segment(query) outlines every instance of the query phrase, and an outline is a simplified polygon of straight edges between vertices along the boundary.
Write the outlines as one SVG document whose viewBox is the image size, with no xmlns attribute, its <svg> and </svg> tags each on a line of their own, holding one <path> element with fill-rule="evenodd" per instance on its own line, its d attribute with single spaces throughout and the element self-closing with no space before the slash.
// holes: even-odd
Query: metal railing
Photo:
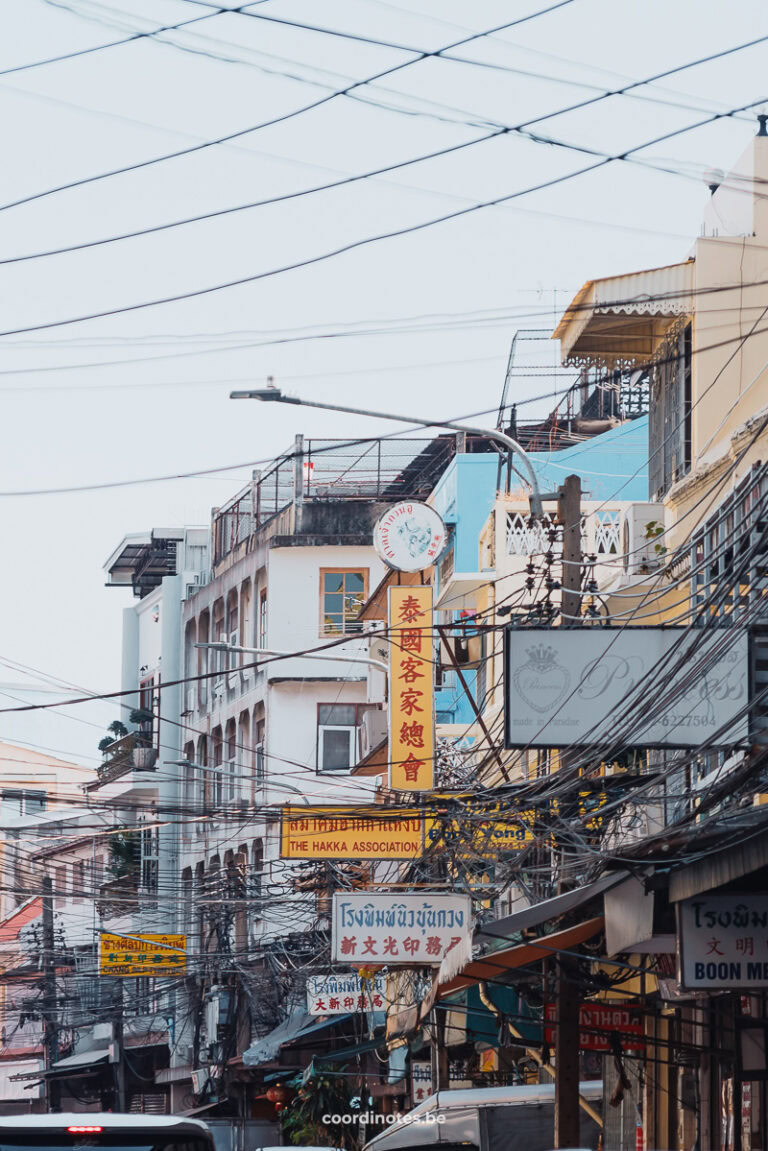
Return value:
<svg viewBox="0 0 768 1151">
<path fill-rule="evenodd" d="M 308 440 L 298 437 L 293 448 L 283 453 L 263 472 L 254 472 L 252 482 L 214 514 L 214 566 L 263 526 L 296 501 L 340 501 L 356 499 L 393 502 L 403 498 L 426 499 L 455 452 L 454 436 L 442 436 L 432 438 L 376 439 L 352 443 L 342 440 Z"/>
</svg>

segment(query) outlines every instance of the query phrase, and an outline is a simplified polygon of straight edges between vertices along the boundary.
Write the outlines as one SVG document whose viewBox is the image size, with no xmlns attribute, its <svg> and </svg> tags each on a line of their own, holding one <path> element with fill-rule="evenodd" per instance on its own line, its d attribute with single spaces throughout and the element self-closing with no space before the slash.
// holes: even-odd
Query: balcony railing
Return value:
<svg viewBox="0 0 768 1151">
<path fill-rule="evenodd" d="M 153 747 L 151 734 L 136 730 L 117 740 L 107 748 L 103 762 L 98 766 L 97 773 L 100 783 L 110 782 L 131 771 L 154 771 L 157 760 L 157 750 Z"/>
<path fill-rule="evenodd" d="M 452 436 L 393 440 L 374 439 L 351 444 L 347 441 L 298 439 L 293 448 L 282 454 L 263 473 L 255 472 L 253 481 L 214 516 L 214 565 L 299 498 L 305 501 L 369 500 L 394 502 L 403 498 L 425 499 L 455 452 L 455 442 Z"/>
</svg>

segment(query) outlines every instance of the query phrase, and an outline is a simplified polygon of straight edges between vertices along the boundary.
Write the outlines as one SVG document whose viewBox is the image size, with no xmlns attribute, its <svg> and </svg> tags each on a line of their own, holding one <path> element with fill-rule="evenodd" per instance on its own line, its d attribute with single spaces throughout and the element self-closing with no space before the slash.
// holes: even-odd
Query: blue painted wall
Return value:
<svg viewBox="0 0 768 1151">
<path fill-rule="evenodd" d="M 648 417 L 642 417 L 565 450 L 530 454 L 542 491 L 555 491 L 568 474 L 578 473 L 581 477 L 584 499 L 592 500 L 644 501 L 648 499 Z M 440 479 L 432 495 L 432 504 L 452 530 L 454 553 L 454 571 L 473 572 L 478 570 L 479 535 L 492 509 L 496 497 L 499 457 L 494 453 L 484 454 L 462 454 L 455 456 Z M 473 723 L 474 713 L 453 672 L 445 689 L 438 690 L 436 698 L 438 721 L 465 724 Z M 464 673 L 470 688 L 474 691 L 476 672 L 468 671 Z M 440 591 L 438 574 L 436 585 L 436 596 Z"/>
</svg>

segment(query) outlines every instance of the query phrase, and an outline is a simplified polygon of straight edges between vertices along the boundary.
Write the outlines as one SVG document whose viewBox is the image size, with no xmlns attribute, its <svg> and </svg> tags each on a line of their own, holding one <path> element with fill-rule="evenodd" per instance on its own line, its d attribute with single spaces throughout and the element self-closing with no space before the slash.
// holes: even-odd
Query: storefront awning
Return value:
<svg viewBox="0 0 768 1151">
<path fill-rule="evenodd" d="M 412 1031 L 425 1019 L 436 1002 L 441 1001 L 455 993 L 482 982 L 503 981 L 504 977 L 511 971 L 576 947 L 597 934 L 604 927 L 604 918 L 599 916 L 563 930 L 512 947 L 499 950 L 468 963 L 458 975 L 440 985 L 436 976 L 430 991 L 420 1005 L 405 1005 L 396 1013 L 391 1013 L 387 1020 L 387 1040 L 391 1041 Z"/>
<path fill-rule="evenodd" d="M 544 901 L 481 927 L 475 933 L 475 939 L 487 939 L 508 940 L 518 932 L 546 923 L 582 906 L 592 898 L 606 891 L 627 879 L 629 872 L 623 871 L 604 875 L 594 882 Z"/>
<path fill-rule="evenodd" d="M 544 959 L 564 950 L 570 950 L 598 933 L 604 926 L 604 917 L 599 916 L 577 925 L 510 948 L 500 950 L 469 963 L 460 974 L 439 987 L 433 986 L 430 1005 L 437 1000 L 441 1000 L 451 993 L 480 982 L 498 980 L 510 971 Z M 420 1014 L 423 1019 L 425 1014 L 423 1004 Z"/>
<path fill-rule="evenodd" d="M 55 1062 L 49 1070 L 32 1072 L 16 1075 L 11 1077 L 14 1081 L 47 1078 L 59 1074 L 68 1074 L 73 1072 L 84 1071 L 92 1067 L 97 1067 L 107 1062 L 110 1054 L 109 1049 L 97 1049 L 72 1055 Z"/>
</svg>

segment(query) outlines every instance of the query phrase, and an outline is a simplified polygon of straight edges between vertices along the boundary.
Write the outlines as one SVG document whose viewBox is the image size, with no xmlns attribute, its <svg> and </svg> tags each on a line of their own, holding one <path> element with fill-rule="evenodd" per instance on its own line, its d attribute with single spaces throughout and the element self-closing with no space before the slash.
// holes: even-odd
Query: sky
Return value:
<svg viewBox="0 0 768 1151">
<path fill-rule="evenodd" d="M 757 110 L 724 116 L 741 105 L 768 102 L 768 41 L 567 113 L 561 109 L 768 34 L 768 8 L 757 0 L 724 6 L 714 0 L 572 0 L 551 11 L 453 50 L 462 60 L 420 56 L 546 7 L 558 0 L 418 0 L 407 6 L 383 0 L 261 0 L 239 15 L 193 0 L 27 1 L 5 6 L 0 61 L 3 149 L 0 190 L 0 507 L 4 548 L 0 672 L 0 709 L 27 673 L 102 692 L 119 688 L 121 613 L 131 593 L 104 587 L 103 563 L 126 532 L 203 523 L 247 481 L 251 468 L 289 446 L 296 434 L 321 438 L 390 433 L 396 425 L 373 419 L 228 400 L 230 390 L 274 381 L 293 394 L 427 418 L 495 420 L 511 340 L 517 330 L 550 332 L 568 300 L 586 279 L 684 260 L 700 227 L 709 169 L 729 169 L 755 132 Z M 18 259 L 309 189 L 461 144 L 467 147 L 374 178 L 74 252 Z M 572 378 L 556 372 L 557 346 L 529 343 L 512 391 L 524 414 L 542 414 L 550 401 L 527 402 Z M 230 288 L 148 308 L 132 306 L 259 275 L 554 180 L 554 185 L 441 223 Z M 73 718 L 39 741 L 57 755 L 81 755 L 91 732 Z M 717 114 L 720 118 L 569 180 L 562 176 Z M 297 115 L 299 109 L 369 76 L 408 63 L 390 75 Z M 132 36 L 128 43 L 30 69 L 26 65 Z M 149 166 L 145 161 L 239 132 L 238 138 Z M 472 144 L 500 127 L 535 121 L 533 139 L 512 131 Z M 152 36 L 136 34 L 195 19 L 187 28 Z M 209 470 L 217 473 L 157 483 L 157 477 Z M 346 33 L 346 38 L 295 27 L 303 22 Z M 132 171 L 95 181 L 89 177 L 135 165 Z M 62 324 L 116 308 L 117 314 Z M 0 714 L 0 740 L 12 730 Z"/>
</svg>

